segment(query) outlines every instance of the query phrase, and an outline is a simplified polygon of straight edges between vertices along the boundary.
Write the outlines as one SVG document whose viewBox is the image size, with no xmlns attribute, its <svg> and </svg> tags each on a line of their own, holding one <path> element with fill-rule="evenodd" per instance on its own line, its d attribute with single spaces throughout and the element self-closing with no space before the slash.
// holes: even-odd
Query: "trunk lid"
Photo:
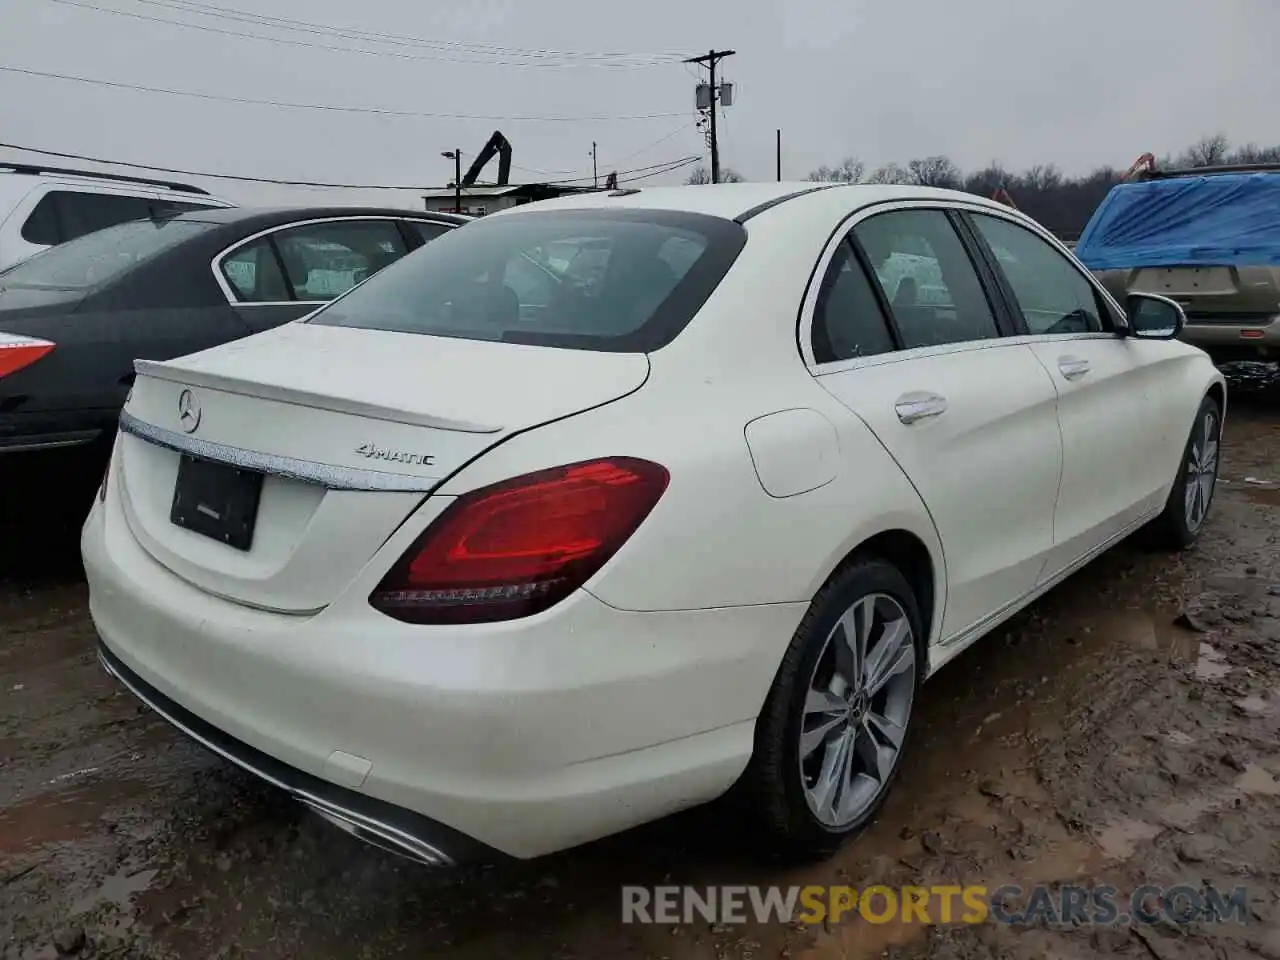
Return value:
<svg viewBox="0 0 1280 960">
<path fill-rule="evenodd" d="M 441 480 L 513 432 L 522 431 L 615 400 L 638 389 L 648 376 L 648 359 L 643 354 L 593 352 L 296 323 L 169 362 L 137 361 L 139 373 L 121 421 L 122 433 L 118 444 L 121 498 L 128 524 L 141 545 L 162 565 L 207 592 L 266 609 L 300 613 L 321 609 L 357 575 L 381 545 Z M 184 456 L 232 465 L 251 477 L 262 475 L 250 542 L 244 550 L 176 522 L 194 509 L 212 518 L 191 499 L 175 505 L 175 486 Z M 226 477 L 199 482 L 230 485 L 240 482 Z"/>
<path fill-rule="evenodd" d="M 1148 267 L 1098 271 L 1099 278 L 1122 303 L 1126 294 L 1139 292 L 1159 294 L 1172 298 L 1182 305 L 1189 322 L 1235 324 L 1265 323 L 1280 313 L 1280 269 L 1266 266 L 1197 265 Z"/>
</svg>

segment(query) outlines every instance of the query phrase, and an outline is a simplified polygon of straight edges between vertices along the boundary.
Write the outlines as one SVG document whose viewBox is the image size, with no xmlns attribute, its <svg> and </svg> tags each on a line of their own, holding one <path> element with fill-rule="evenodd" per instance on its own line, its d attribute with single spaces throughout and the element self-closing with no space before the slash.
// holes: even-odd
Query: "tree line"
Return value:
<svg viewBox="0 0 1280 960">
<path fill-rule="evenodd" d="M 1067 241 L 1076 239 L 1103 198 L 1127 171 L 1105 165 L 1079 177 L 1068 176 L 1053 164 L 1039 164 L 1021 171 L 1010 171 L 996 161 L 977 171 L 965 172 L 944 155 L 911 159 L 904 164 L 894 163 L 871 169 L 855 157 L 847 157 L 834 166 L 820 166 L 808 174 L 809 181 L 917 185 L 957 189 L 990 198 L 1002 187 L 1018 208 Z M 1253 143 L 1233 148 L 1226 136 L 1219 134 L 1202 138 L 1181 152 L 1157 159 L 1157 169 L 1256 163 L 1280 163 L 1280 146 L 1261 147 Z M 697 167 L 688 179 L 689 183 L 710 183 L 710 176 L 704 167 Z M 723 182 L 736 182 L 745 179 L 735 171 L 725 168 L 720 176 Z"/>
</svg>

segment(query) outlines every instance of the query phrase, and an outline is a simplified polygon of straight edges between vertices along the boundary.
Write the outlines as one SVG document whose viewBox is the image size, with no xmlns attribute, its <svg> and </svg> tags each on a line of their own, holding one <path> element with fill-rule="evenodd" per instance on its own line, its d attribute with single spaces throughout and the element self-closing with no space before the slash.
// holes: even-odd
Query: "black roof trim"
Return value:
<svg viewBox="0 0 1280 960">
<path fill-rule="evenodd" d="M 789 200 L 815 192 L 843 185 L 835 183 L 824 183 L 776 197 L 753 207 L 734 218 L 735 222 L 743 224 L 752 218 L 768 210 Z"/>
<path fill-rule="evenodd" d="M 49 166 L 40 164 L 0 161 L 0 167 L 15 173 L 34 175 L 47 174 L 71 175 L 79 177 L 161 187 L 174 191 L 209 196 L 208 191 L 193 185 L 120 174 Z"/>
</svg>

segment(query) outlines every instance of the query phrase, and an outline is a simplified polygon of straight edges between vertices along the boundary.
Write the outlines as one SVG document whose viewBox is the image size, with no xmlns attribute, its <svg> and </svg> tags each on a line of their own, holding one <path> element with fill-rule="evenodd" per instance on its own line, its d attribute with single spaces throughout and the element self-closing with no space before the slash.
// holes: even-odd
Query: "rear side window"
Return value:
<svg viewBox="0 0 1280 960">
<path fill-rule="evenodd" d="M 96 231 L 125 222 L 149 218 L 151 214 L 150 200 L 144 197 L 99 193 L 54 190 L 45 195 L 38 206 L 49 205 L 56 219 L 58 242 L 65 242 Z"/>
<path fill-rule="evenodd" d="M 972 261 L 946 214 L 939 210 L 903 210 L 876 215 L 855 226 L 854 234 L 868 256 L 891 309 L 905 348 L 928 346 L 996 338 L 1000 336 L 995 317 Z"/>
<path fill-rule="evenodd" d="M 1093 286 L 1062 254 L 1042 238 L 1025 228 L 1000 218 L 971 213 L 972 221 L 992 251 L 1014 294 L 1030 334 L 1062 334 L 1103 331 L 1104 327 L 1099 310 L 1099 300 Z"/>
<path fill-rule="evenodd" d="M 651 351 L 669 343 L 692 318 L 724 276 L 746 241 L 746 231 L 735 222 L 705 215 L 660 211 L 590 211 L 521 212 L 471 223 L 436 240 L 308 320 L 318 324 L 607 351 Z"/>
<path fill-rule="evenodd" d="M 30 243 L 44 245 L 54 245 L 62 242 L 52 195 L 47 193 L 39 201 L 26 220 L 21 230 L 21 237 Z"/>
<path fill-rule="evenodd" d="M 4 286 L 77 290 L 99 286 L 177 244 L 215 226 L 201 221 L 147 219 L 119 224 L 52 247 L 0 273 Z"/>
<path fill-rule="evenodd" d="M 233 290 L 237 301 L 252 303 L 279 302 L 292 300 L 291 295 L 275 253 L 269 239 L 264 238 L 239 248 L 222 261 L 221 268 L 223 275 Z"/>
<path fill-rule="evenodd" d="M 869 280 L 847 240 L 841 244 L 824 277 L 816 305 L 812 333 L 812 347 L 816 363 L 827 363 L 891 352 L 894 346 L 888 323 Z"/>
</svg>

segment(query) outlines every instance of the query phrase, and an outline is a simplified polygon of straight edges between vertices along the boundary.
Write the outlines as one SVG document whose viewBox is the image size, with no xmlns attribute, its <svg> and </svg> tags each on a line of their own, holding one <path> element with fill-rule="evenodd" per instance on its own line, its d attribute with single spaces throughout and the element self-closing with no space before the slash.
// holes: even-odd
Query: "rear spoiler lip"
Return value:
<svg viewBox="0 0 1280 960">
<path fill-rule="evenodd" d="M 418 413 L 343 397 L 322 394 L 218 374 L 212 374 L 159 361 L 136 359 L 133 365 L 138 375 L 182 385 L 198 387 L 255 398 L 298 405 L 324 411 L 352 415 L 370 419 L 455 432 L 478 434 L 497 434 L 505 430 L 503 426 L 478 423 Z"/>
</svg>

